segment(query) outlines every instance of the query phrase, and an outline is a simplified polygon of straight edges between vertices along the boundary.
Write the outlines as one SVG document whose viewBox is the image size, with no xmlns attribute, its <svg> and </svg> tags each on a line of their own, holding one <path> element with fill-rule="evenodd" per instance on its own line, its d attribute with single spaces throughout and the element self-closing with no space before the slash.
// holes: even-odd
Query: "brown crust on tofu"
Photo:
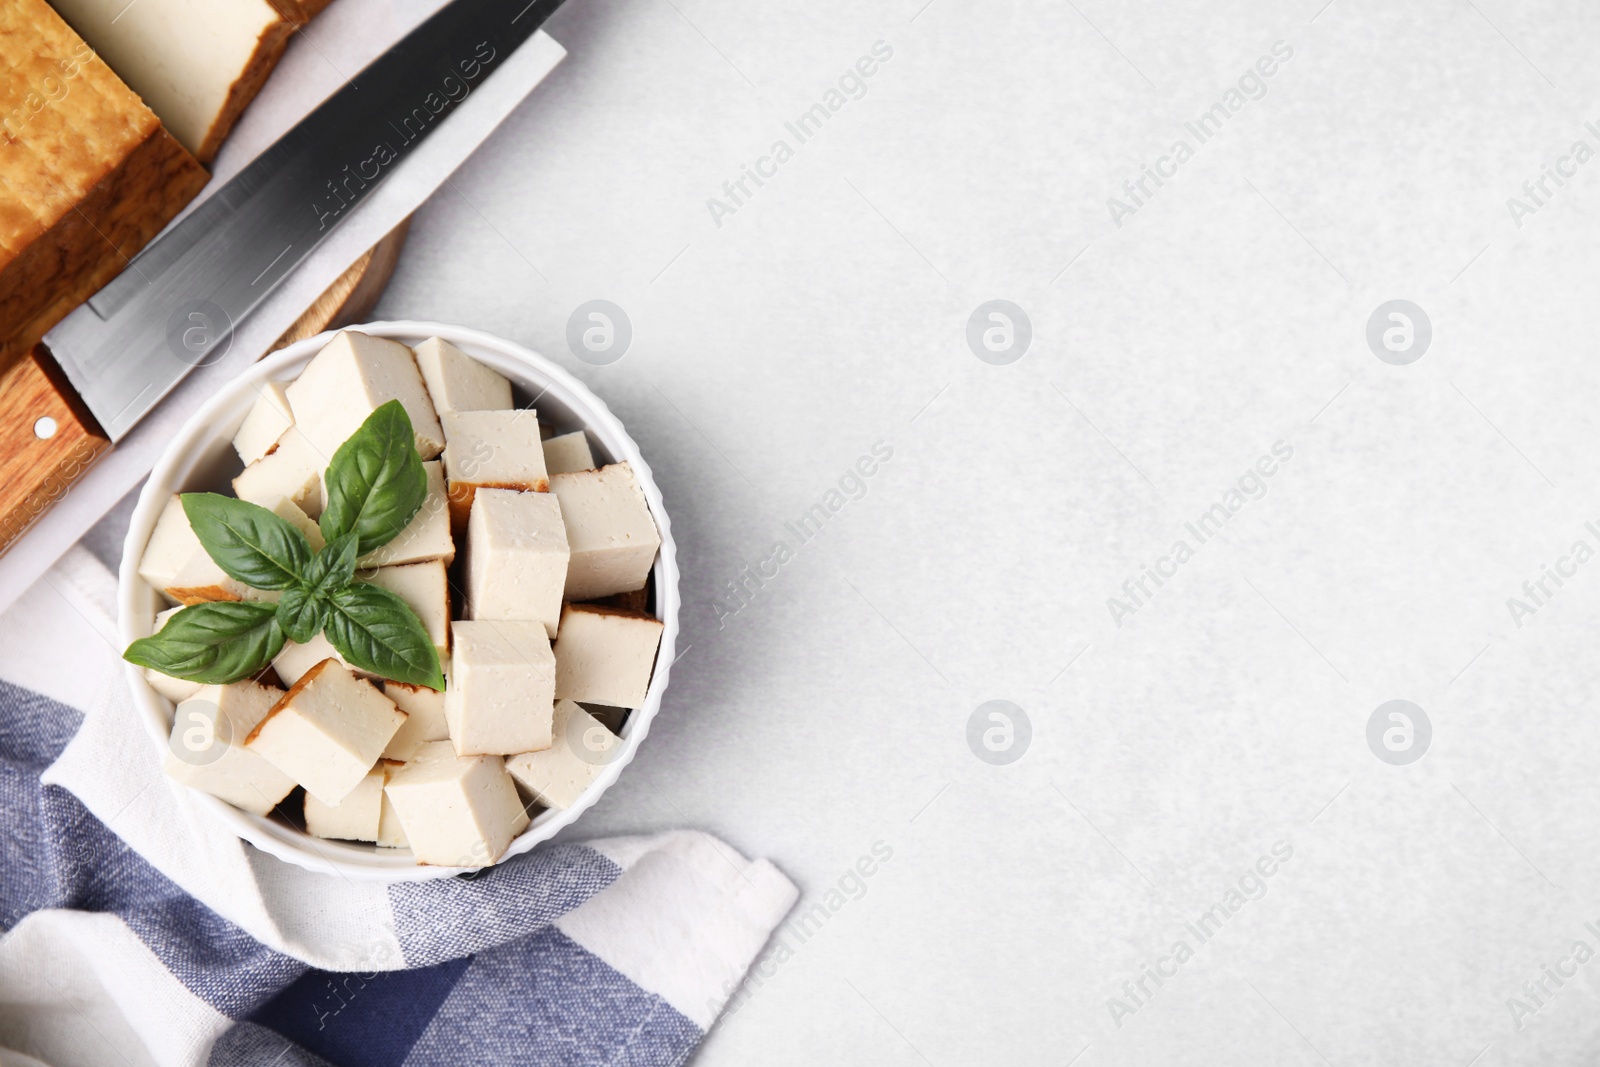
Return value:
<svg viewBox="0 0 1600 1067">
<path fill-rule="evenodd" d="M 664 625 L 661 620 L 647 612 L 587 602 L 568 602 L 563 605 L 563 623 L 567 612 L 580 612 L 590 614 L 623 617 L 649 621 Z"/>
<path fill-rule="evenodd" d="M 246 107 L 260 90 L 282 55 L 290 38 L 302 20 L 286 18 L 283 11 L 274 6 L 280 16 L 279 20 L 263 30 L 247 65 L 230 87 L 223 104 L 194 155 L 202 165 L 209 164 L 215 158 L 224 140 Z"/>
<path fill-rule="evenodd" d="M 524 492 L 549 492 L 549 482 L 547 478 L 528 482 L 473 482 L 458 480 L 449 482 L 447 495 L 452 532 L 457 538 L 465 531 L 470 515 L 471 508 L 477 489 L 497 489 Z"/>
<path fill-rule="evenodd" d="M 248 747 L 258 736 L 265 725 L 269 722 L 296 696 L 300 693 L 330 664 L 336 664 L 336 660 L 330 657 L 316 664 L 305 672 L 300 679 L 279 698 L 245 739 L 243 744 Z"/>
<path fill-rule="evenodd" d="M 650 590 L 649 590 L 648 574 L 646 583 L 636 590 L 622 592 L 580 603 L 591 604 L 597 606 L 638 612 L 649 614 L 648 607 Z"/>
<path fill-rule="evenodd" d="M 168 587 L 162 591 L 186 606 L 191 606 L 212 602 L 242 602 L 243 597 L 219 585 L 194 587 Z"/>
</svg>

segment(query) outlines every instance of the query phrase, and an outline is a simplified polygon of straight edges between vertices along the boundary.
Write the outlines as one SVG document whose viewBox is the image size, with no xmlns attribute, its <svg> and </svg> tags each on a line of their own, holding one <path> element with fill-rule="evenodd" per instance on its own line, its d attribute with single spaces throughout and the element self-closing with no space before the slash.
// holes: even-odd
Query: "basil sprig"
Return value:
<svg viewBox="0 0 1600 1067">
<path fill-rule="evenodd" d="M 389 401 L 375 410 L 334 455 L 326 472 L 328 499 L 319 523 L 326 547 L 314 553 L 302 530 L 259 505 L 213 493 L 184 494 L 180 499 L 191 525 L 205 550 L 225 573 L 252 588 L 281 593 L 276 604 L 252 601 L 203 603 L 179 610 L 157 634 L 134 641 L 123 654 L 128 661 L 176 677 L 207 684 L 229 683 L 259 673 L 278 655 L 287 639 L 304 644 L 322 632 L 346 662 L 381 677 L 443 691 L 445 685 L 436 649 L 419 617 L 400 597 L 380 587 L 353 581 L 357 560 L 399 536 L 426 500 L 426 478 L 408 415 L 399 401 Z"/>
</svg>

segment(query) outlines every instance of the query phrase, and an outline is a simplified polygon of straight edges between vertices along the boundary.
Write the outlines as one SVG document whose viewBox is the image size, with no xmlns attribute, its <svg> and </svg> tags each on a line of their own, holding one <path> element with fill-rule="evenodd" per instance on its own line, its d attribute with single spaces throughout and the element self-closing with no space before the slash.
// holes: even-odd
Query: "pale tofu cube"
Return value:
<svg viewBox="0 0 1600 1067">
<path fill-rule="evenodd" d="M 413 758 L 419 746 L 426 742 L 449 740 L 449 732 L 445 713 L 444 694 L 426 687 L 388 680 L 384 686 L 385 693 L 408 717 L 384 750 L 383 758 L 402 762 Z"/>
<path fill-rule="evenodd" d="M 281 497 L 274 503 L 261 503 L 263 507 L 289 522 L 305 536 L 313 552 L 318 552 L 324 547 L 325 541 L 318 523 L 288 497 Z"/>
<path fill-rule="evenodd" d="M 366 572 L 358 572 L 358 580 L 365 581 L 394 593 L 407 603 L 418 616 L 433 642 L 442 664 L 448 659 L 450 610 L 448 578 L 445 564 L 438 559 L 420 563 L 382 567 Z"/>
<path fill-rule="evenodd" d="M 397 342 L 352 331 L 342 331 L 321 350 L 287 389 L 297 427 L 319 451 L 330 458 L 379 406 L 398 399 L 408 414 L 423 459 L 437 457 L 444 445 L 443 432 L 421 374 L 409 348 Z"/>
<path fill-rule="evenodd" d="M 409 843 L 400 820 L 386 789 L 382 798 L 378 836 L 376 843 L 379 847 L 398 848 L 409 848 Z M 398 765 L 391 765 L 391 777 L 394 770 L 398 769 Z"/>
<path fill-rule="evenodd" d="M 396 538 L 358 559 L 358 567 L 364 569 L 438 560 L 447 565 L 454 559 L 455 547 L 451 532 L 445 482 L 439 461 L 423 462 L 427 483 L 427 495 L 421 507 L 408 526 Z"/>
<path fill-rule="evenodd" d="M 643 588 L 660 545 L 660 537 L 643 493 L 628 462 L 623 462 L 592 470 L 563 473 L 550 478 L 550 488 L 559 501 L 571 554 L 565 589 L 567 600 L 580 601 Z"/>
<path fill-rule="evenodd" d="M 570 807 L 618 752 L 621 740 L 573 700 L 557 700 L 554 709 L 555 743 L 547 750 L 518 754 L 506 759 L 506 770 L 530 796 L 547 807 L 563 809 Z"/>
<path fill-rule="evenodd" d="M 644 702 L 664 627 L 661 621 L 647 614 L 573 603 L 564 609 L 554 652 L 556 660 L 556 697 L 625 708 L 637 708 Z"/>
<path fill-rule="evenodd" d="M 595 468 L 595 461 L 585 432 L 581 430 L 545 439 L 542 444 L 547 474 L 552 476 L 559 473 L 567 473 Z"/>
<path fill-rule="evenodd" d="M 453 528 L 458 531 L 465 528 L 476 489 L 487 487 L 538 492 L 547 491 L 549 487 L 536 413 L 530 409 L 458 412 L 444 416 L 442 421 L 448 442 L 443 455 Z"/>
<path fill-rule="evenodd" d="M 297 427 L 292 427 L 284 433 L 270 453 L 246 467 L 231 483 L 238 498 L 270 508 L 277 500 L 288 498 L 310 517 L 319 518 L 323 507 L 322 473 L 328 462 L 328 454 L 321 452 L 307 440 Z"/>
<path fill-rule="evenodd" d="M 308 792 L 305 797 L 304 814 L 307 831 L 318 838 L 374 842 L 379 839 L 385 784 L 389 767 L 381 760 L 338 804 L 326 805 Z"/>
<path fill-rule="evenodd" d="M 233 439 L 233 444 L 243 463 L 248 466 L 267 455 L 276 445 L 281 436 L 295 423 L 287 397 L 285 382 L 269 381 L 258 386 L 258 397 Z"/>
<path fill-rule="evenodd" d="M 243 600 L 276 601 L 281 593 L 254 589 L 228 576 L 211 558 L 192 529 L 179 497 L 176 493 L 169 500 L 158 519 L 139 565 L 140 577 L 172 600 L 187 605 L 216 601 L 236 601 Z"/>
<path fill-rule="evenodd" d="M 414 759 L 393 771 L 385 790 L 403 829 L 404 836 L 418 863 L 456 867 L 481 867 L 494 863 L 531 820 L 499 755 L 459 757 L 448 741 L 424 744 Z"/>
<path fill-rule="evenodd" d="M 143 674 L 148 684 L 159 693 L 175 703 L 180 702 L 196 694 L 204 686 L 200 683 L 174 677 L 147 667 L 143 669 Z M 164 610 L 155 616 L 152 633 L 159 632 L 174 615 L 183 609 L 183 605 Z"/>
<path fill-rule="evenodd" d="M 456 621 L 452 628 L 452 669 L 445 695 L 445 711 L 450 737 L 459 755 L 512 754 L 546 748 L 551 744 L 556 663 L 542 622 L 482 621 Z"/>
<path fill-rule="evenodd" d="M 336 805 L 363 781 L 407 716 L 371 683 L 329 659 L 307 671 L 275 705 L 245 741 L 248 748 L 262 756 L 326 805 Z"/>
<path fill-rule="evenodd" d="M 430 338 L 414 348 L 415 358 L 437 413 L 441 416 L 452 412 L 508 409 L 513 405 L 510 382 L 503 376 L 464 353 L 451 343 L 436 337 Z"/>
<path fill-rule="evenodd" d="M 278 656 L 273 661 L 273 668 L 286 685 L 292 686 L 314 667 L 330 658 L 353 673 L 366 674 L 348 663 L 338 652 L 324 634 L 318 633 L 309 642 L 302 644 L 287 640 Z"/>
<path fill-rule="evenodd" d="M 537 621 L 543 623 L 550 638 L 556 637 L 569 557 L 566 533 L 558 501 L 553 494 L 483 488 L 476 494 L 467 528 L 466 616 L 475 620 Z"/>
<path fill-rule="evenodd" d="M 248 681 L 202 686 L 192 696 L 178 704 L 164 764 L 165 773 L 181 783 L 210 794 L 245 811 L 260 815 L 269 813 L 294 789 L 295 781 L 245 745 L 245 740 L 284 694 L 282 690 Z"/>
</svg>

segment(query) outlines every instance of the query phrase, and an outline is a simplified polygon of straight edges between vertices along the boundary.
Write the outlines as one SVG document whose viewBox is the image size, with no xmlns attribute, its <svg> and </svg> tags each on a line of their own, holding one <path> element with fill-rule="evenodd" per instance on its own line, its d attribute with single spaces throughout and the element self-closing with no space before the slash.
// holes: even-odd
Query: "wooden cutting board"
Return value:
<svg viewBox="0 0 1600 1067">
<path fill-rule="evenodd" d="M 112 446 L 40 344 L 0 371 L 0 477 L 0 554 L 4 551 L 77 481 Z M 409 230 L 409 217 L 354 262 L 267 351 L 271 352 L 331 328 L 362 322 L 369 317 L 395 269 Z"/>
</svg>

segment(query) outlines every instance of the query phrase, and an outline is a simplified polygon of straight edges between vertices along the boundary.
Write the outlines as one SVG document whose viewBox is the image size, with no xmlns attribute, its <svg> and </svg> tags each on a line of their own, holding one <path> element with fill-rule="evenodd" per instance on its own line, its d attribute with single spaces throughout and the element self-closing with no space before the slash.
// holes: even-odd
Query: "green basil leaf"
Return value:
<svg viewBox="0 0 1600 1067">
<path fill-rule="evenodd" d="M 330 596 L 331 608 L 324 629 L 329 641 L 350 664 L 384 678 L 443 691 L 445 684 L 436 649 L 421 621 L 408 604 L 394 593 L 370 584 L 359 583 L 341 588 Z"/>
<path fill-rule="evenodd" d="M 267 666 L 282 648 L 286 637 L 276 618 L 277 607 L 271 603 L 247 602 L 213 602 L 186 607 L 173 616 L 159 632 L 133 642 L 123 654 L 127 661 L 176 677 L 206 684 L 224 684 L 254 675 Z"/>
<path fill-rule="evenodd" d="M 329 543 L 313 558 L 306 572 L 305 585 L 309 591 L 325 596 L 350 583 L 354 575 L 357 557 L 358 539 L 353 531 L 344 535 L 337 540 Z"/>
<path fill-rule="evenodd" d="M 327 501 L 319 523 L 328 544 L 353 531 L 357 537 L 357 556 L 364 555 L 389 542 L 406 528 L 427 497 L 426 477 L 409 417 L 398 400 L 390 400 L 374 411 L 354 434 L 337 449 L 326 472 Z"/>
<path fill-rule="evenodd" d="M 182 504 L 192 528 L 209 555 L 228 575 L 256 589 L 281 591 L 300 581 L 311 559 L 311 548 L 304 534 L 287 521 L 261 506 L 242 500 L 213 493 L 182 494 Z"/>
<path fill-rule="evenodd" d="M 289 640 L 302 644 L 309 642 L 323 629 L 330 609 L 326 597 L 303 585 L 296 585 L 285 591 L 277 604 L 276 617 L 279 625 Z"/>
</svg>

